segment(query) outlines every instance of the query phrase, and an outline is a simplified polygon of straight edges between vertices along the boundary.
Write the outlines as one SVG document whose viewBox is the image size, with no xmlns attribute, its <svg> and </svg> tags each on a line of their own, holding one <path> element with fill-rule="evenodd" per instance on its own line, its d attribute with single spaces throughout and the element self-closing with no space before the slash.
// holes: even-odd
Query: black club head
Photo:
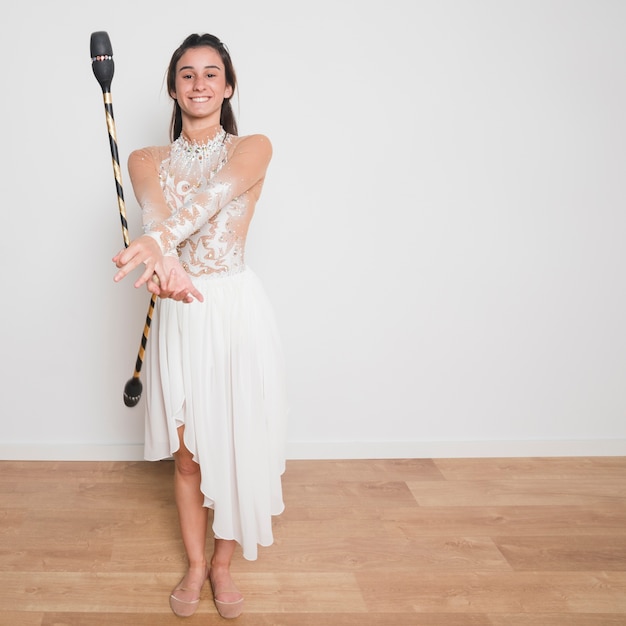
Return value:
<svg viewBox="0 0 626 626">
<path fill-rule="evenodd" d="M 128 380 L 124 388 L 124 392 L 123 396 L 124 400 L 124 404 L 129 407 L 133 407 L 137 405 L 141 397 L 142 391 L 142 384 L 139 378 L 134 377 Z"/>
</svg>

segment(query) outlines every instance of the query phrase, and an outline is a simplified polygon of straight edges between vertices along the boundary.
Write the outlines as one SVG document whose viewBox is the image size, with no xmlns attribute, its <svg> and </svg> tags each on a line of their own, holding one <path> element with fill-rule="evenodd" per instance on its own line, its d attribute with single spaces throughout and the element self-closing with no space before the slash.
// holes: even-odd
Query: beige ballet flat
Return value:
<svg viewBox="0 0 626 626">
<path fill-rule="evenodd" d="M 214 599 L 214 602 L 218 612 L 222 618 L 231 619 L 237 618 L 242 614 L 243 610 L 243 605 L 244 601 L 243 597 L 235 602 L 225 602 Z"/>
<path fill-rule="evenodd" d="M 213 594 L 215 606 L 220 616 L 226 619 L 233 619 L 238 617 L 243 613 L 244 598 L 242 597 L 235 601 L 227 602 L 216 599 L 217 594 L 209 575 L 209 580 Z M 235 592 L 238 593 L 237 588 L 230 590 L 221 590 L 217 593 Z"/>
<path fill-rule="evenodd" d="M 172 592 L 169 599 L 171 609 L 173 613 L 179 617 L 189 617 L 194 614 L 198 606 L 203 584 L 197 591 L 197 598 L 190 600 L 184 600 L 177 597 L 175 592 L 182 591 L 191 591 L 196 589 L 181 586 L 184 579 L 184 576 Z M 206 580 L 208 576 L 208 567 L 207 570 L 204 580 Z"/>
</svg>

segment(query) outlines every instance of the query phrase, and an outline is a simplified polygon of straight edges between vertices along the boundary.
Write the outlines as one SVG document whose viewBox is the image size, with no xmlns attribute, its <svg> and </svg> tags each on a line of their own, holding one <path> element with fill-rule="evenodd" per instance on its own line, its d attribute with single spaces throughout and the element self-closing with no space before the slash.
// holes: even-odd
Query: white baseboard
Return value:
<svg viewBox="0 0 626 626">
<path fill-rule="evenodd" d="M 0 460 L 46 461 L 134 461 L 143 460 L 143 444 L 94 445 L 84 444 L 0 444 Z"/>
<path fill-rule="evenodd" d="M 317 459 L 429 458 L 483 458 L 506 457 L 554 457 L 577 456 L 626 456 L 626 440 L 622 439 L 604 440 L 481 441 L 334 442 L 289 442 L 287 448 L 287 457 L 292 460 Z M 135 444 L 102 445 L 64 444 L 0 444 L 0 460 L 51 461 L 143 461 L 143 444 Z"/>
</svg>

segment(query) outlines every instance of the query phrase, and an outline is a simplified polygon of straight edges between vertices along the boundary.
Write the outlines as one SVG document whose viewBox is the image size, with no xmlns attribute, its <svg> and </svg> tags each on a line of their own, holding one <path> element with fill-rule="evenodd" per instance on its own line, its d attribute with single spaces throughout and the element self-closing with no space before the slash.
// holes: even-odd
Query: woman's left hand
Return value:
<svg viewBox="0 0 626 626">
<path fill-rule="evenodd" d="M 152 293 L 156 293 L 162 298 L 169 298 L 187 303 L 193 302 L 194 298 L 203 303 L 203 296 L 196 288 L 192 282 L 190 277 L 181 265 L 177 258 L 169 256 L 163 257 L 163 265 L 167 275 L 167 279 L 165 283 L 159 280 L 158 292 L 152 290 L 152 283 L 148 283 L 148 288 Z"/>
</svg>

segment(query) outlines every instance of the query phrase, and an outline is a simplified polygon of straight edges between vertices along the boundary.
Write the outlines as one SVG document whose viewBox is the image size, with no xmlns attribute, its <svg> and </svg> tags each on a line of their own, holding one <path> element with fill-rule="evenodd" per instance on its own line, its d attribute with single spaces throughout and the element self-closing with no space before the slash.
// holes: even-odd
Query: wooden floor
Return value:
<svg viewBox="0 0 626 626">
<path fill-rule="evenodd" d="M 626 625 L 626 457 L 583 458 L 290 461 L 283 481 L 287 510 L 275 520 L 275 545 L 261 549 L 258 562 L 246 562 L 238 551 L 232 569 L 246 600 L 246 613 L 234 622 L 240 626 L 591 626 Z M 0 461 L 0 625 L 5 626 L 161 626 L 181 623 L 211 625 L 228 623 L 217 615 L 206 585 L 197 615 L 184 621 L 169 612 L 168 594 L 184 572 L 185 563 L 172 496 L 172 462 L 24 462 Z"/>
</svg>

